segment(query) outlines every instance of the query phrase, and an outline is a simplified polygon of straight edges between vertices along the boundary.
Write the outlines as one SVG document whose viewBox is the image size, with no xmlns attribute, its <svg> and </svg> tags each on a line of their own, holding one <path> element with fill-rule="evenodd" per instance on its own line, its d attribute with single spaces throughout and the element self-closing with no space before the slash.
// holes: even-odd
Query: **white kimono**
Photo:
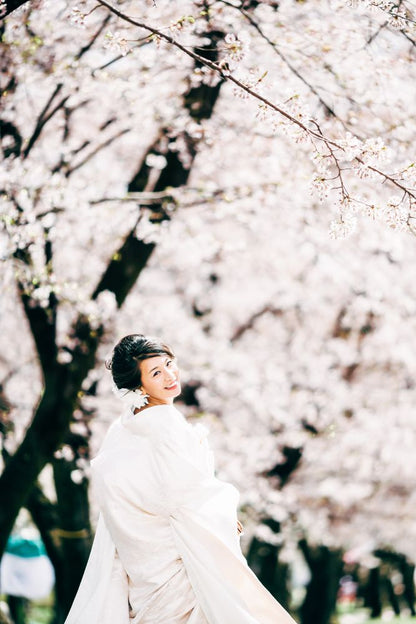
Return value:
<svg viewBox="0 0 416 624">
<path fill-rule="evenodd" d="M 208 446 L 205 427 L 190 425 L 175 407 L 164 405 L 147 408 L 135 416 L 130 409 L 111 425 L 98 455 L 92 462 L 92 469 L 101 512 L 94 542 L 85 573 L 65 624 L 295 624 L 291 617 L 261 584 L 248 566 L 240 548 L 237 526 L 238 490 L 215 477 L 212 454 Z"/>
</svg>

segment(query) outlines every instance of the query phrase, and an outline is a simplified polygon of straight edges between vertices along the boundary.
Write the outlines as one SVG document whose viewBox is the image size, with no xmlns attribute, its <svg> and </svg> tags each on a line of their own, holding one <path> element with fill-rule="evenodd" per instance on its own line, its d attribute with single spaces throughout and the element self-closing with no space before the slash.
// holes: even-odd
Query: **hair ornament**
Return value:
<svg viewBox="0 0 416 624">
<path fill-rule="evenodd" d="M 148 403 L 148 395 L 143 393 L 139 388 L 133 390 L 125 388 L 119 388 L 113 383 L 113 391 L 116 396 L 120 399 L 129 407 L 133 406 L 137 408 L 141 408 Z"/>
</svg>

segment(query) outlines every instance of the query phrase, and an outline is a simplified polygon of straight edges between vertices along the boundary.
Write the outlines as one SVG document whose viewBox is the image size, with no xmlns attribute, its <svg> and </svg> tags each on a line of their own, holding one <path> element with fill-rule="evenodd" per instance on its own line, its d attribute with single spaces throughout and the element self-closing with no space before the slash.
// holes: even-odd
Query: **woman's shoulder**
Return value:
<svg viewBox="0 0 416 624">
<path fill-rule="evenodd" d="M 188 425 L 185 418 L 179 410 L 172 405 L 159 405 L 146 408 L 135 414 L 132 409 L 123 414 L 121 421 L 122 426 L 131 433 L 141 437 L 145 437 L 151 439 L 163 439 L 173 434 L 177 435 L 180 430 L 186 429 Z"/>
<path fill-rule="evenodd" d="M 143 441 L 134 440 L 122 423 L 122 417 L 120 417 L 110 425 L 100 448 L 97 454 L 91 461 L 91 466 L 93 473 L 102 473 L 108 470 L 109 472 L 116 473 L 118 467 L 122 467 L 125 463 L 131 461 L 134 456 L 137 456 L 138 444 L 140 445 L 140 451 L 139 456 L 143 455 Z"/>
</svg>

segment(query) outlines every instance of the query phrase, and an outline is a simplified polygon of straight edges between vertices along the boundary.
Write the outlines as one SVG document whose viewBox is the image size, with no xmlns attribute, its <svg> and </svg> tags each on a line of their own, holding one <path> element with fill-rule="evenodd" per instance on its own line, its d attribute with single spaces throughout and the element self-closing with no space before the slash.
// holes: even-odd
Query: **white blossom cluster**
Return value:
<svg viewBox="0 0 416 624">
<path fill-rule="evenodd" d="M 387 22 L 391 28 L 399 30 L 404 30 L 410 27 L 413 32 L 415 31 L 414 7 L 411 2 L 399 2 L 388 0 L 349 0 L 348 4 L 353 8 L 368 9 L 372 10 L 379 9 L 387 18 Z"/>
</svg>

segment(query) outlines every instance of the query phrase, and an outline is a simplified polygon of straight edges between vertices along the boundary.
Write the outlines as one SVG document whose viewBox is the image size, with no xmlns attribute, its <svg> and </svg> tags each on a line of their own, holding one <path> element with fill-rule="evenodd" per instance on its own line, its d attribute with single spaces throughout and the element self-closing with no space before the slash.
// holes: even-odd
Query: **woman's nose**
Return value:
<svg viewBox="0 0 416 624">
<path fill-rule="evenodd" d="M 171 369 L 165 369 L 165 375 L 168 379 L 172 379 L 175 378 L 175 374 L 173 370 Z"/>
</svg>

